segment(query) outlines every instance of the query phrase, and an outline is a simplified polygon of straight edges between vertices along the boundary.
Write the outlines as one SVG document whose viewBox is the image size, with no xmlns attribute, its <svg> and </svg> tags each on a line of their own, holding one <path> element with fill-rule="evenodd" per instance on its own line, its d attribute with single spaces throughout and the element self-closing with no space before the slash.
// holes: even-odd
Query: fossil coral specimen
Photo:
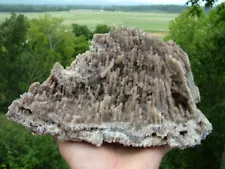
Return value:
<svg viewBox="0 0 225 169">
<path fill-rule="evenodd" d="M 10 107 L 7 116 L 11 119 L 25 126 L 38 135 L 43 134 L 50 134 L 56 137 L 60 140 L 85 141 L 100 146 L 104 141 L 109 143 L 116 142 L 127 146 L 129 145 L 137 147 L 148 147 L 168 144 L 172 147 L 184 148 L 198 144 L 211 132 L 212 126 L 196 106 L 196 103 L 200 100 L 198 88 L 195 86 L 187 54 L 172 41 L 165 43 L 158 39 L 149 37 L 147 33 L 137 29 L 120 28 L 116 28 L 107 34 L 99 34 L 94 36 L 91 49 L 78 57 L 66 70 L 57 62 L 53 68 L 50 76 L 43 84 L 37 83 L 32 84 L 28 92 L 22 95 L 20 99 L 14 101 Z"/>
</svg>

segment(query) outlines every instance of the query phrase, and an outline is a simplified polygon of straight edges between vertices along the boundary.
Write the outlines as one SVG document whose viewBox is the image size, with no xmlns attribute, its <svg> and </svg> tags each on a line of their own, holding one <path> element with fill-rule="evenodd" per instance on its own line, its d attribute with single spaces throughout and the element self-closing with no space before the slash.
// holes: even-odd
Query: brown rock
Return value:
<svg viewBox="0 0 225 169">
<path fill-rule="evenodd" d="M 210 123 L 196 106 L 196 103 L 200 101 L 199 91 L 194 83 L 189 61 L 187 54 L 178 46 L 172 41 L 165 43 L 157 39 L 148 36 L 148 34 L 138 29 L 119 28 L 113 30 L 108 34 L 99 34 L 94 36 L 92 43 L 92 48 L 84 54 L 78 56 L 69 68 L 65 69 L 57 62 L 53 68 L 50 76 L 43 84 L 37 83 L 32 84 L 28 92 L 22 95 L 20 99 L 14 101 L 10 107 L 7 116 L 11 119 L 25 126 L 38 135 L 45 134 L 49 134 L 56 137 L 60 140 L 81 141 L 85 141 L 100 146 L 104 141 L 109 143 L 116 142 L 126 146 L 143 147 L 148 147 L 168 144 L 172 147 L 184 148 L 198 144 L 211 132 L 212 128 Z"/>
</svg>

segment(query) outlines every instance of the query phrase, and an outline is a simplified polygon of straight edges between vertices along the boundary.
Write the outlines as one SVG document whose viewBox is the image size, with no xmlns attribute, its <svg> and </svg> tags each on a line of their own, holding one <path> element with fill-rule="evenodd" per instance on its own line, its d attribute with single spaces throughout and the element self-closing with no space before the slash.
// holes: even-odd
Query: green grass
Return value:
<svg viewBox="0 0 225 169">
<path fill-rule="evenodd" d="M 65 19 L 64 24 L 66 25 L 70 25 L 73 23 L 83 24 L 88 26 L 90 29 L 94 29 L 94 27 L 98 24 L 117 25 L 121 25 L 131 27 L 136 27 L 141 28 L 148 32 L 155 33 L 160 33 L 163 35 L 167 33 L 168 31 L 168 25 L 169 21 L 174 19 L 177 15 L 178 14 L 160 13 L 149 13 L 127 12 L 109 12 L 103 11 L 105 12 L 97 11 L 66 11 L 64 12 L 50 12 L 50 14 L 56 17 L 62 17 Z M 22 13 L 24 14 L 29 18 L 36 18 L 40 16 L 42 16 L 47 13 Z M 10 16 L 10 13 L 0 13 L 0 22 L 2 22 L 6 17 Z"/>
</svg>

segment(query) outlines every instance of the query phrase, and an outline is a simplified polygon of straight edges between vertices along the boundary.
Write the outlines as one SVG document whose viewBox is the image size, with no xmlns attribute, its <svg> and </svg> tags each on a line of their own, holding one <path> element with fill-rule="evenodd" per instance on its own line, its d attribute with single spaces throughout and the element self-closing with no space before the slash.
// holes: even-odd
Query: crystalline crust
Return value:
<svg viewBox="0 0 225 169">
<path fill-rule="evenodd" d="M 196 106 L 196 103 L 200 101 L 199 91 L 194 83 L 189 61 L 187 54 L 178 46 L 174 42 L 170 41 L 166 43 L 160 40 L 151 37 L 146 33 L 138 29 L 132 28 L 114 28 L 109 34 L 96 34 L 93 39 L 91 49 L 78 57 L 66 70 L 57 62 L 53 68 L 50 76 L 43 84 L 37 83 L 32 84 L 28 92 L 22 95 L 20 99 L 14 101 L 10 107 L 7 116 L 11 119 L 23 125 L 38 135 L 45 134 L 49 134 L 54 136 L 60 140 L 81 141 L 85 141 L 99 146 L 104 142 L 112 143 L 116 142 L 126 146 L 143 147 L 148 147 L 168 144 L 172 147 L 186 148 L 200 143 L 211 131 L 212 127 L 210 123 Z"/>
</svg>

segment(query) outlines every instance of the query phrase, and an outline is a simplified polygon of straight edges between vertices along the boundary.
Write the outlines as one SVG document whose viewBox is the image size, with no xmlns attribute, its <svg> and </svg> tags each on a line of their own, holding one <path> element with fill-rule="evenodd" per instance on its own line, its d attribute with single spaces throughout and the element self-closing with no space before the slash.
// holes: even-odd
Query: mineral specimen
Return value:
<svg viewBox="0 0 225 169">
<path fill-rule="evenodd" d="M 211 131 L 212 127 L 210 123 L 196 106 L 196 103 L 200 101 L 199 91 L 194 83 L 189 61 L 187 54 L 178 46 L 172 40 L 166 43 L 150 36 L 146 33 L 138 29 L 132 28 L 114 28 L 109 34 L 97 34 L 94 36 L 90 50 L 79 56 L 66 70 L 58 63 L 52 68 L 50 77 L 43 84 L 37 83 L 32 84 L 28 92 L 22 95 L 20 99 L 14 101 L 10 107 L 7 116 L 11 119 L 23 125 L 38 135 L 45 134 L 50 134 L 60 140 L 67 141 L 85 141 L 100 146 L 103 142 L 114 143 L 119 143 L 126 146 L 145 147 L 164 145 L 168 144 L 172 147 L 186 148 L 200 143 Z"/>
</svg>

